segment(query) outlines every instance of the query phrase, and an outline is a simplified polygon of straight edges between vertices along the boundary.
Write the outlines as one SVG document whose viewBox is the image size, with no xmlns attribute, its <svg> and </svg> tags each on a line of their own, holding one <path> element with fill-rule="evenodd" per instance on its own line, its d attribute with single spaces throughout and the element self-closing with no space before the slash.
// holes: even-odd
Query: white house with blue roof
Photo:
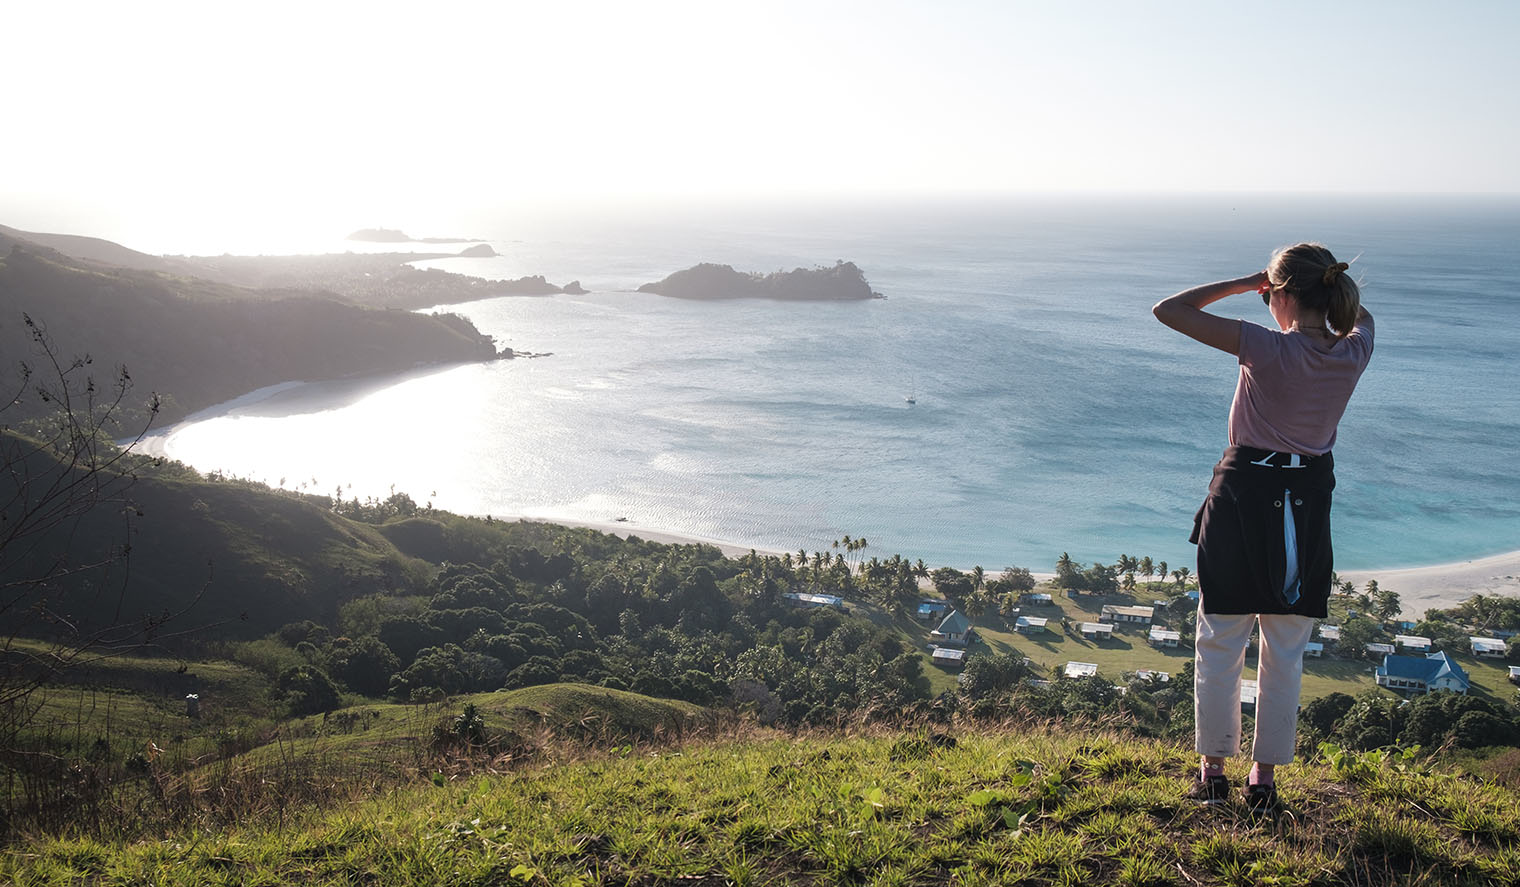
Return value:
<svg viewBox="0 0 1520 887">
<path fill-rule="evenodd" d="M 1385 655 L 1382 664 L 1375 670 L 1377 685 L 1393 689 L 1427 693 L 1438 690 L 1467 694 L 1471 682 L 1464 670 L 1444 650 L 1422 656 Z"/>
</svg>

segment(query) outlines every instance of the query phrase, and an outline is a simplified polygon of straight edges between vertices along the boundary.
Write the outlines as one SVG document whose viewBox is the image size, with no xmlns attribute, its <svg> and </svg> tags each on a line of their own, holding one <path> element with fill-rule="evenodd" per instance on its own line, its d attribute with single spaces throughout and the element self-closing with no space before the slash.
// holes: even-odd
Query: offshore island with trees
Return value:
<svg viewBox="0 0 1520 887">
<path fill-rule="evenodd" d="M 93 373 L 28 316 L 30 362 L 5 390 L 0 540 L 0 842 L 0 881 L 22 884 L 127 883 L 830 883 L 1514 883 L 1520 876 L 1520 715 L 1507 663 L 1520 661 L 1514 640 L 1481 654 L 1471 638 L 1520 633 L 1520 600 L 1479 597 L 1401 624 L 1398 597 L 1371 584 L 1334 595 L 1323 657 L 1307 663 L 1299 752 L 1309 763 L 1285 793 L 1290 814 L 1270 822 L 1194 808 L 1180 797 L 1191 767 L 1191 573 L 1151 558 L 1119 555 L 1113 565 L 1054 558 L 1054 574 L 935 568 L 847 536 L 823 550 L 729 556 L 710 544 L 664 544 L 557 525 L 446 514 L 400 493 L 364 501 L 279 490 L 136 455 L 125 439 L 162 404 L 142 398 L 136 375 Z M 113 274 L 23 247 L 0 265 L 0 296 L 44 284 L 87 296 L 103 286 L 143 299 L 169 288 L 162 278 Z M 1465 694 L 1390 689 L 1375 682 L 1369 643 L 1442 649 L 1471 681 Z M 931 665 L 952 612 L 966 619 L 963 666 Z M 485 355 L 463 328 L 441 324 L 464 345 L 418 355 Z"/>
</svg>

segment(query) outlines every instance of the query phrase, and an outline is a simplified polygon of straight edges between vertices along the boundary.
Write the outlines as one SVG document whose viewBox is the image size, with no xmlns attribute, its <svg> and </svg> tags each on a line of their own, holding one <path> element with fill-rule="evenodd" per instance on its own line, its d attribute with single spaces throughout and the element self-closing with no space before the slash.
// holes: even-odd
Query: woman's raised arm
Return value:
<svg viewBox="0 0 1520 887">
<path fill-rule="evenodd" d="M 1240 321 L 1211 314 L 1201 309 L 1228 296 L 1246 292 L 1258 292 L 1268 283 L 1266 272 L 1262 271 L 1242 278 L 1206 284 L 1180 292 L 1157 303 L 1152 309 L 1155 317 L 1169 327 L 1207 345 L 1234 355 L 1239 354 Z"/>
</svg>

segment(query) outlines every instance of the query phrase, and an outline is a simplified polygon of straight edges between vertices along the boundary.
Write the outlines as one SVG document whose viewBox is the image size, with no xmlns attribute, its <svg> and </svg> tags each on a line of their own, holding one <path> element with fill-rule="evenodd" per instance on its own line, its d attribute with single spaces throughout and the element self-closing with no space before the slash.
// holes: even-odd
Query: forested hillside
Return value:
<svg viewBox="0 0 1520 887">
<path fill-rule="evenodd" d="M 153 392 L 161 396 L 160 422 L 172 421 L 194 411 L 271 384 L 398 372 L 429 364 L 492 359 L 497 353 L 492 341 L 459 316 L 363 309 L 334 297 L 307 291 L 258 291 L 150 271 L 111 267 L 69 258 L 57 252 L 15 241 L 0 259 L 0 354 L 5 355 L 4 380 L 9 383 L 19 361 L 46 361 L 34 342 L 34 332 L 43 331 L 52 343 L 53 355 L 65 364 L 87 356 L 99 362 L 92 374 L 103 393 L 116 379 L 115 367 L 126 366 L 133 384 L 128 404 L 141 407 Z M 6 421 L 13 423 L 51 408 L 48 404 L 26 399 L 7 410 Z"/>
</svg>

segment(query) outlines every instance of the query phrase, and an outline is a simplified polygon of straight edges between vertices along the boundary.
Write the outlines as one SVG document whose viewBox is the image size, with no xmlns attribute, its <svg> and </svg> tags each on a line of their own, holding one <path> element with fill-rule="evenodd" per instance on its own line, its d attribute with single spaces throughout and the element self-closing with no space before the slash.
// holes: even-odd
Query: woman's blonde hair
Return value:
<svg viewBox="0 0 1520 887">
<path fill-rule="evenodd" d="M 1267 268 L 1268 279 L 1274 286 L 1282 288 L 1304 307 L 1325 312 L 1327 323 L 1338 336 L 1345 337 L 1354 326 L 1360 310 L 1360 292 L 1357 282 L 1347 273 L 1348 263 L 1338 262 L 1326 247 L 1318 243 L 1301 243 L 1277 250 Z"/>
</svg>

